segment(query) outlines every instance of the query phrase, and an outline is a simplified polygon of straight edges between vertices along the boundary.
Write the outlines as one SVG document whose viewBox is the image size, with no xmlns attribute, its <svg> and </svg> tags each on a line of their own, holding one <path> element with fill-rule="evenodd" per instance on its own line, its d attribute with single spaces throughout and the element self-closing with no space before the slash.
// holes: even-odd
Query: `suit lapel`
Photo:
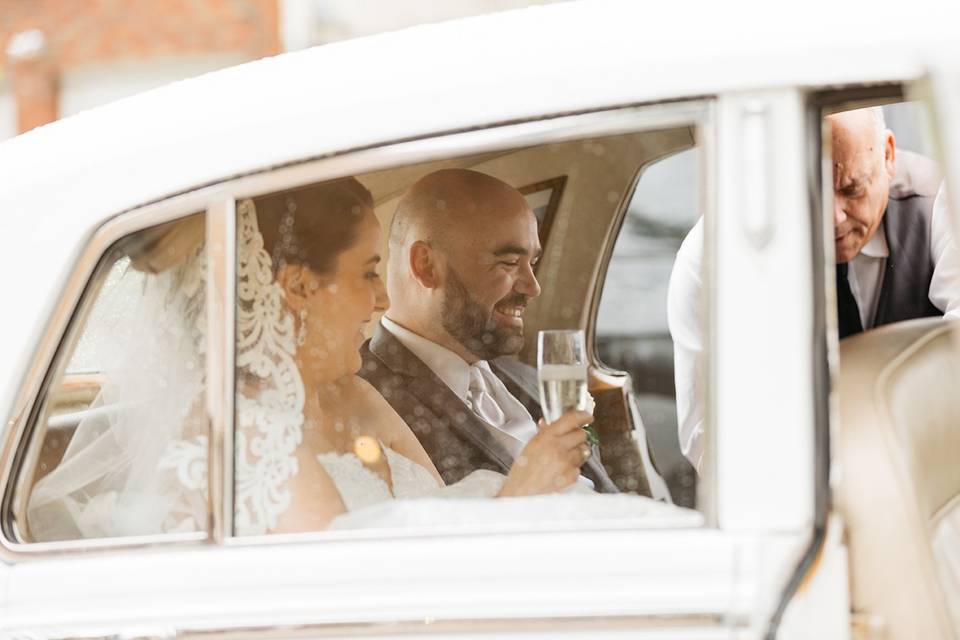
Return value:
<svg viewBox="0 0 960 640">
<path fill-rule="evenodd" d="M 422 361 L 410 351 L 392 334 L 379 324 L 370 343 L 370 351 L 394 372 L 404 376 L 406 380 L 406 389 L 434 414 L 445 418 L 451 428 L 479 449 L 491 462 L 499 467 L 506 473 L 514 461 L 507 449 L 489 432 L 491 428 L 478 416 Z"/>
</svg>

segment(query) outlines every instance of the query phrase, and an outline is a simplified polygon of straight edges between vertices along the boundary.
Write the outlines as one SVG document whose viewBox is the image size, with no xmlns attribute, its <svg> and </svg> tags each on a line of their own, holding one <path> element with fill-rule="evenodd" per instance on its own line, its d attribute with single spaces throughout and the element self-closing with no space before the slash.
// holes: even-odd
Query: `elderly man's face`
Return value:
<svg viewBox="0 0 960 640">
<path fill-rule="evenodd" d="M 456 230 L 450 239 L 446 252 L 448 263 L 443 289 L 442 322 L 444 329 L 469 351 L 482 360 L 519 352 L 523 344 L 523 316 L 528 301 L 540 294 L 540 287 L 532 271 L 540 253 L 536 219 L 518 193 L 516 198 L 489 207 L 484 215 L 477 216 L 472 223 Z"/>
<path fill-rule="evenodd" d="M 829 116 L 826 120 L 831 124 L 833 161 L 835 248 L 837 263 L 845 263 L 854 258 L 877 232 L 887 205 L 890 183 L 895 175 L 895 145 L 892 133 L 884 131 L 882 136 L 877 136 L 877 123 L 869 110 L 858 110 Z"/>
</svg>

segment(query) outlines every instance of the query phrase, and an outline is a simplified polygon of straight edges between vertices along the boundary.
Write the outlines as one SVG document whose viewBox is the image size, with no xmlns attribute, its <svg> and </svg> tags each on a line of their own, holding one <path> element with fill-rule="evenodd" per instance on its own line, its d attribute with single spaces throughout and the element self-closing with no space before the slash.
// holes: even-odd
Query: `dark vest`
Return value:
<svg viewBox="0 0 960 640">
<path fill-rule="evenodd" d="M 884 271 L 873 323 L 874 327 L 910 319 L 932 316 L 942 316 L 942 312 L 929 301 L 929 288 L 934 268 L 931 252 L 931 224 L 933 203 L 943 176 L 937 164 L 921 155 L 902 149 L 897 149 L 897 174 L 890 186 L 888 202 L 879 231 L 885 234 L 889 251 Z"/>
<path fill-rule="evenodd" d="M 874 319 L 874 327 L 900 321 L 944 314 L 928 298 L 934 267 L 931 251 L 931 226 L 933 198 L 912 193 L 903 197 L 895 197 L 891 194 L 882 222 L 882 228 L 886 236 L 889 251 Z"/>
</svg>

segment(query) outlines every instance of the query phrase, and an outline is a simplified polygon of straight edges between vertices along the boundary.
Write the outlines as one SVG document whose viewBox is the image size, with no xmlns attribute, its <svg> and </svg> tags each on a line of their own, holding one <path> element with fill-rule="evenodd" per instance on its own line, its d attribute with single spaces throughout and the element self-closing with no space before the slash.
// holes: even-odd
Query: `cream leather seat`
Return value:
<svg viewBox="0 0 960 640">
<path fill-rule="evenodd" d="M 887 633 L 876 636 L 900 640 L 960 639 L 960 353 L 953 332 L 960 329 L 960 323 L 934 318 L 895 324 L 849 338 L 840 346 L 839 405 L 841 418 L 838 446 L 834 447 L 840 463 L 836 503 L 848 526 L 852 609 L 882 621 Z"/>
</svg>

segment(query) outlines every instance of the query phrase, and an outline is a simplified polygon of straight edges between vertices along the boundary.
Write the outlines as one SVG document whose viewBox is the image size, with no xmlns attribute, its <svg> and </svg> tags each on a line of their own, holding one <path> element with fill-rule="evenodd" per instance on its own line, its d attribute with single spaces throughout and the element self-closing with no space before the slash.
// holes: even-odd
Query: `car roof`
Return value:
<svg viewBox="0 0 960 640">
<path fill-rule="evenodd" d="M 889 20 L 875 2 L 811 3 L 786 9 L 774 3 L 638 3 L 628 0 L 592 0 L 531 8 L 413 28 L 276 56 L 179 82 L 73 116 L 0 144 L 0 200 L 8 217 L 28 207 L 32 219 L 60 212 L 90 220 L 203 184 L 289 162 L 408 137 L 540 115 L 752 88 L 893 80 L 920 75 L 926 62 L 957 50 L 955 33 L 934 31 L 946 21 L 923 16 L 925 2 L 913 3 L 906 19 Z M 46 186 L 70 187 L 64 197 Z M 896 29 L 885 39 L 884 29 Z"/>
<path fill-rule="evenodd" d="M 898 7 L 895 21 L 876 3 L 815 1 L 783 8 L 779 3 L 709 2 L 636 3 L 630 0 L 592 0 L 543 6 L 418 27 L 280 55 L 182 81 L 72 116 L 0 144 L 0 208 L 9 237 L 0 260 L 6 283 L 29 268 L 31 280 L 8 289 L 24 316 L 7 324 L 19 341 L 53 303 L 57 288 L 92 228 L 123 210 L 207 184 L 293 162 L 386 142 L 499 122 L 620 105 L 767 87 L 837 85 L 917 77 L 929 61 L 954 58 L 957 47 L 949 20 L 937 20 L 935 3 L 925 0 Z M 0 362 L 9 361 L 7 350 L 0 345 Z"/>
</svg>

